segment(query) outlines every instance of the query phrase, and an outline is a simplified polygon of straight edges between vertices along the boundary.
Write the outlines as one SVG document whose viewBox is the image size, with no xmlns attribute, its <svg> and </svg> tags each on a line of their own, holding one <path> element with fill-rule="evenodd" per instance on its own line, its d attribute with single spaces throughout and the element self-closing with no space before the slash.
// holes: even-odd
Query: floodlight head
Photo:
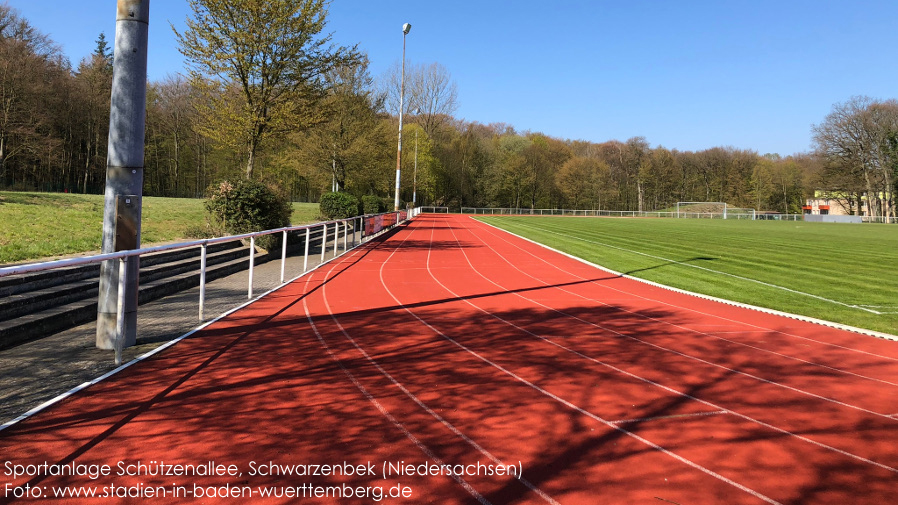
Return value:
<svg viewBox="0 0 898 505">
<path fill-rule="evenodd" d="M 402 29 L 404 34 L 408 34 L 411 28 L 411 24 L 409 23 L 405 23 Z"/>
</svg>

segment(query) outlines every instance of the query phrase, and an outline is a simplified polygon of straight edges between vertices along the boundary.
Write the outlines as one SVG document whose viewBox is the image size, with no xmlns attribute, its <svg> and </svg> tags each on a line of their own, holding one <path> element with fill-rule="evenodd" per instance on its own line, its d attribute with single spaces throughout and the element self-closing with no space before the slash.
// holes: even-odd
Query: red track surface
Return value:
<svg viewBox="0 0 898 505">
<path fill-rule="evenodd" d="M 383 500 L 388 503 L 560 503 L 564 504 L 631 503 L 727 504 L 750 503 L 895 503 L 898 489 L 898 344 L 704 300 L 612 275 L 462 216 L 422 216 L 384 241 L 372 242 L 150 358 L 0 433 L 0 483 L 52 492 L 54 487 L 163 486 L 170 496 L 143 500 L 152 503 L 179 503 L 191 500 L 170 497 L 175 487 L 245 486 L 257 493 L 252 499 L 192 499 L 198 502 L 309 503 L 372 503 L 371 498 L 262 499 L 257 489 L 301 485 L 409 487 L 411 498 Z M 523 470 L 522 478 L 492 475 L 381 476 L 383 463 L 513 465 Z M 250 476 L 251 462 L 282 464 L 374 464 L 377 476 Z M 237 465 L 242 476 L 118 476 L 118 463 L 132 463 Z M 110 477 L 8 476 L 9 464 L 110 465 Z M 56 503 L 98 503 L 101 499 L 52 500 Z"/>
</svg>

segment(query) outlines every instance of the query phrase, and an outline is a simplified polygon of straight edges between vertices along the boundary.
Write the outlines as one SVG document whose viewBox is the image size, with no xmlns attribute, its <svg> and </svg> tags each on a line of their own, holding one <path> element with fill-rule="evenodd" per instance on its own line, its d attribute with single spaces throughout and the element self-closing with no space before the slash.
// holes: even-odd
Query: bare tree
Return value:
<svg viewBox="0 0 898 505">
<path fill-rule="evenodd" d="M 0 4 L 0 178 L 4 177 L 9 159 L 26 154 L 36 158 L 38 152 L 45 152 L 44 146 L 48 140 L 48 133 L 52 122 L 51 111 L 45 106 L 48 99 L 53 97 L 54 74 L 62 68 L 61 50 L 48 37 L 35 29 L 13 9 L 4 4 Z"/>
<path fill-rule="evenodd" d="M 877 101 L 865 96 L 856 96 L 844 103 L 836 104 L 821 124 L 813 126 L 812 130 L 818 153 L 829 162 L 831 166 L 846 174 L 857 174 L 863 181 L 867 205 L 867 215 L 872 216 L 895 217 L 892 203 L 892 175 L 896 164 L 894 140 L 898 134 L 898 104 L 894 101 Z"/>
<path fill-rule="evenodd" d="M 448 70 L 440 63 L 432 63 L 428 65 L 420 64 L 406 65 L 406 96 L 404 114 L 408 115 L 418 110 L 417 121 L 431 138 L 438 127 L 447 122 L 458 108 L 458 97 L 457 86 Z M 386 73 L 380 84 L 381 92 L 384 96 L 386 110 L 392 114 L 399 114 L 401 76 L 398 61 Z"/>
</svg>

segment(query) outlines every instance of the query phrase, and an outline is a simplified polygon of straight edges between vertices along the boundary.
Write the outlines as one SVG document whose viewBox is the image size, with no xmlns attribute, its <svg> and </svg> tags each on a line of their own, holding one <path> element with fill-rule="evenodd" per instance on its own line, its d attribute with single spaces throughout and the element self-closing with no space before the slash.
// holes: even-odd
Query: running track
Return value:
<svg viewBox="0 0 898 505">
<path fill-rule="evenodd" d="M 0 467 L 0 485 L 61 486 L 221 486 L 347 485 L 411 487 L 413 497 L 386 503 L 737 504 L 747 503 L 833 504 L 894 503 L 898 500 L 898 344 L 685 295 L 610 274 L 462 216 L 423 215 L 384 240 L 374 241 L 345 255 L 167 349 L 1 432 L 0 464 L 108 464 L 160 461 L 178 464 L 234 464 L 247 473 L 249 461 L 284 464 L 375 463 L 378 476 L 281 477 L 261 476 L 211 477 L 116 476 L 96 479 L 37 475 L 13 479 Z M 384 461 L 408 463 L 514 465 L 523 470 L 522 479 L 504 476 L 379 476 Z M 194 500 L 198 502 L 297 503 L 296 499 Z M 370 499 L 343 500 L 320 498 L 301 503 L 372 503 Z M 167 497 L 145 503 L 183 503 L 185 499 Z M 49 503 L 98 503 L 69 499 Z"/>
</svg>

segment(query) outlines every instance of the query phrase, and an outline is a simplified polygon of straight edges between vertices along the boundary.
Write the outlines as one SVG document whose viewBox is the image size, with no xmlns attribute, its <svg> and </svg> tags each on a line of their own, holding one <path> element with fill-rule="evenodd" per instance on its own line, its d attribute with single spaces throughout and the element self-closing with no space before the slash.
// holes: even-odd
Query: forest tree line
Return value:
<svg viewBox="0 0 898 505">
<path fill-rule="evenodd" d="M 406 65 L 401 200 L 410 203 L 415 189 L 419 206 L 551 208 L 653 211 L 672 208 L 677 201 L 722 201 L 734 206 L 796 214 L 817 189 L 845 199 L 854 213 L 868 200 L 873 213 L 894 215 L 893 197 L 898 179 L 898 105 L 894 100 L 880 101 L 859 97 L 834 106 L 833 112 L 811 130 L 817 150 L 785 157 L 729 147 L 717 147 L 695 152 L 653 146 L 643 137 L 597 143 L 556 138 L 537 132 L 521 132 L 506 124 L 482 124 L 456 118 L 457 90 L 448 70 L 438 63 Z M 238 83 L 192 75 L 174 75 L 148 84 L 144 195 L 201 198 L 209 186 L 219 181 L 250 176 L 280 188 L 295 200 L 316 202 L 323 193 L 338 189 L 359 196 L 392 197 L 395 175 L 399 100 L 398 65 L 376 80 L 370 75 L 365 54 L 353 49 L 336 56 L 315 78 L 315 86 L 297 90 L 296 97 L 317 93 L 300 127 L 290 128 L 254 146 L 248 164 L 246 147 L 228 137 L 222 111 L 211 115 L 209 107 L 227 108 L 242 103 Z M 104 34 L 99 35 L 95 51 L 73 67 L 56 44 L 6 5 L 0 5 L 0 186 L 4 189 L 103 193 L 113 55 Z"/>
</svg>

